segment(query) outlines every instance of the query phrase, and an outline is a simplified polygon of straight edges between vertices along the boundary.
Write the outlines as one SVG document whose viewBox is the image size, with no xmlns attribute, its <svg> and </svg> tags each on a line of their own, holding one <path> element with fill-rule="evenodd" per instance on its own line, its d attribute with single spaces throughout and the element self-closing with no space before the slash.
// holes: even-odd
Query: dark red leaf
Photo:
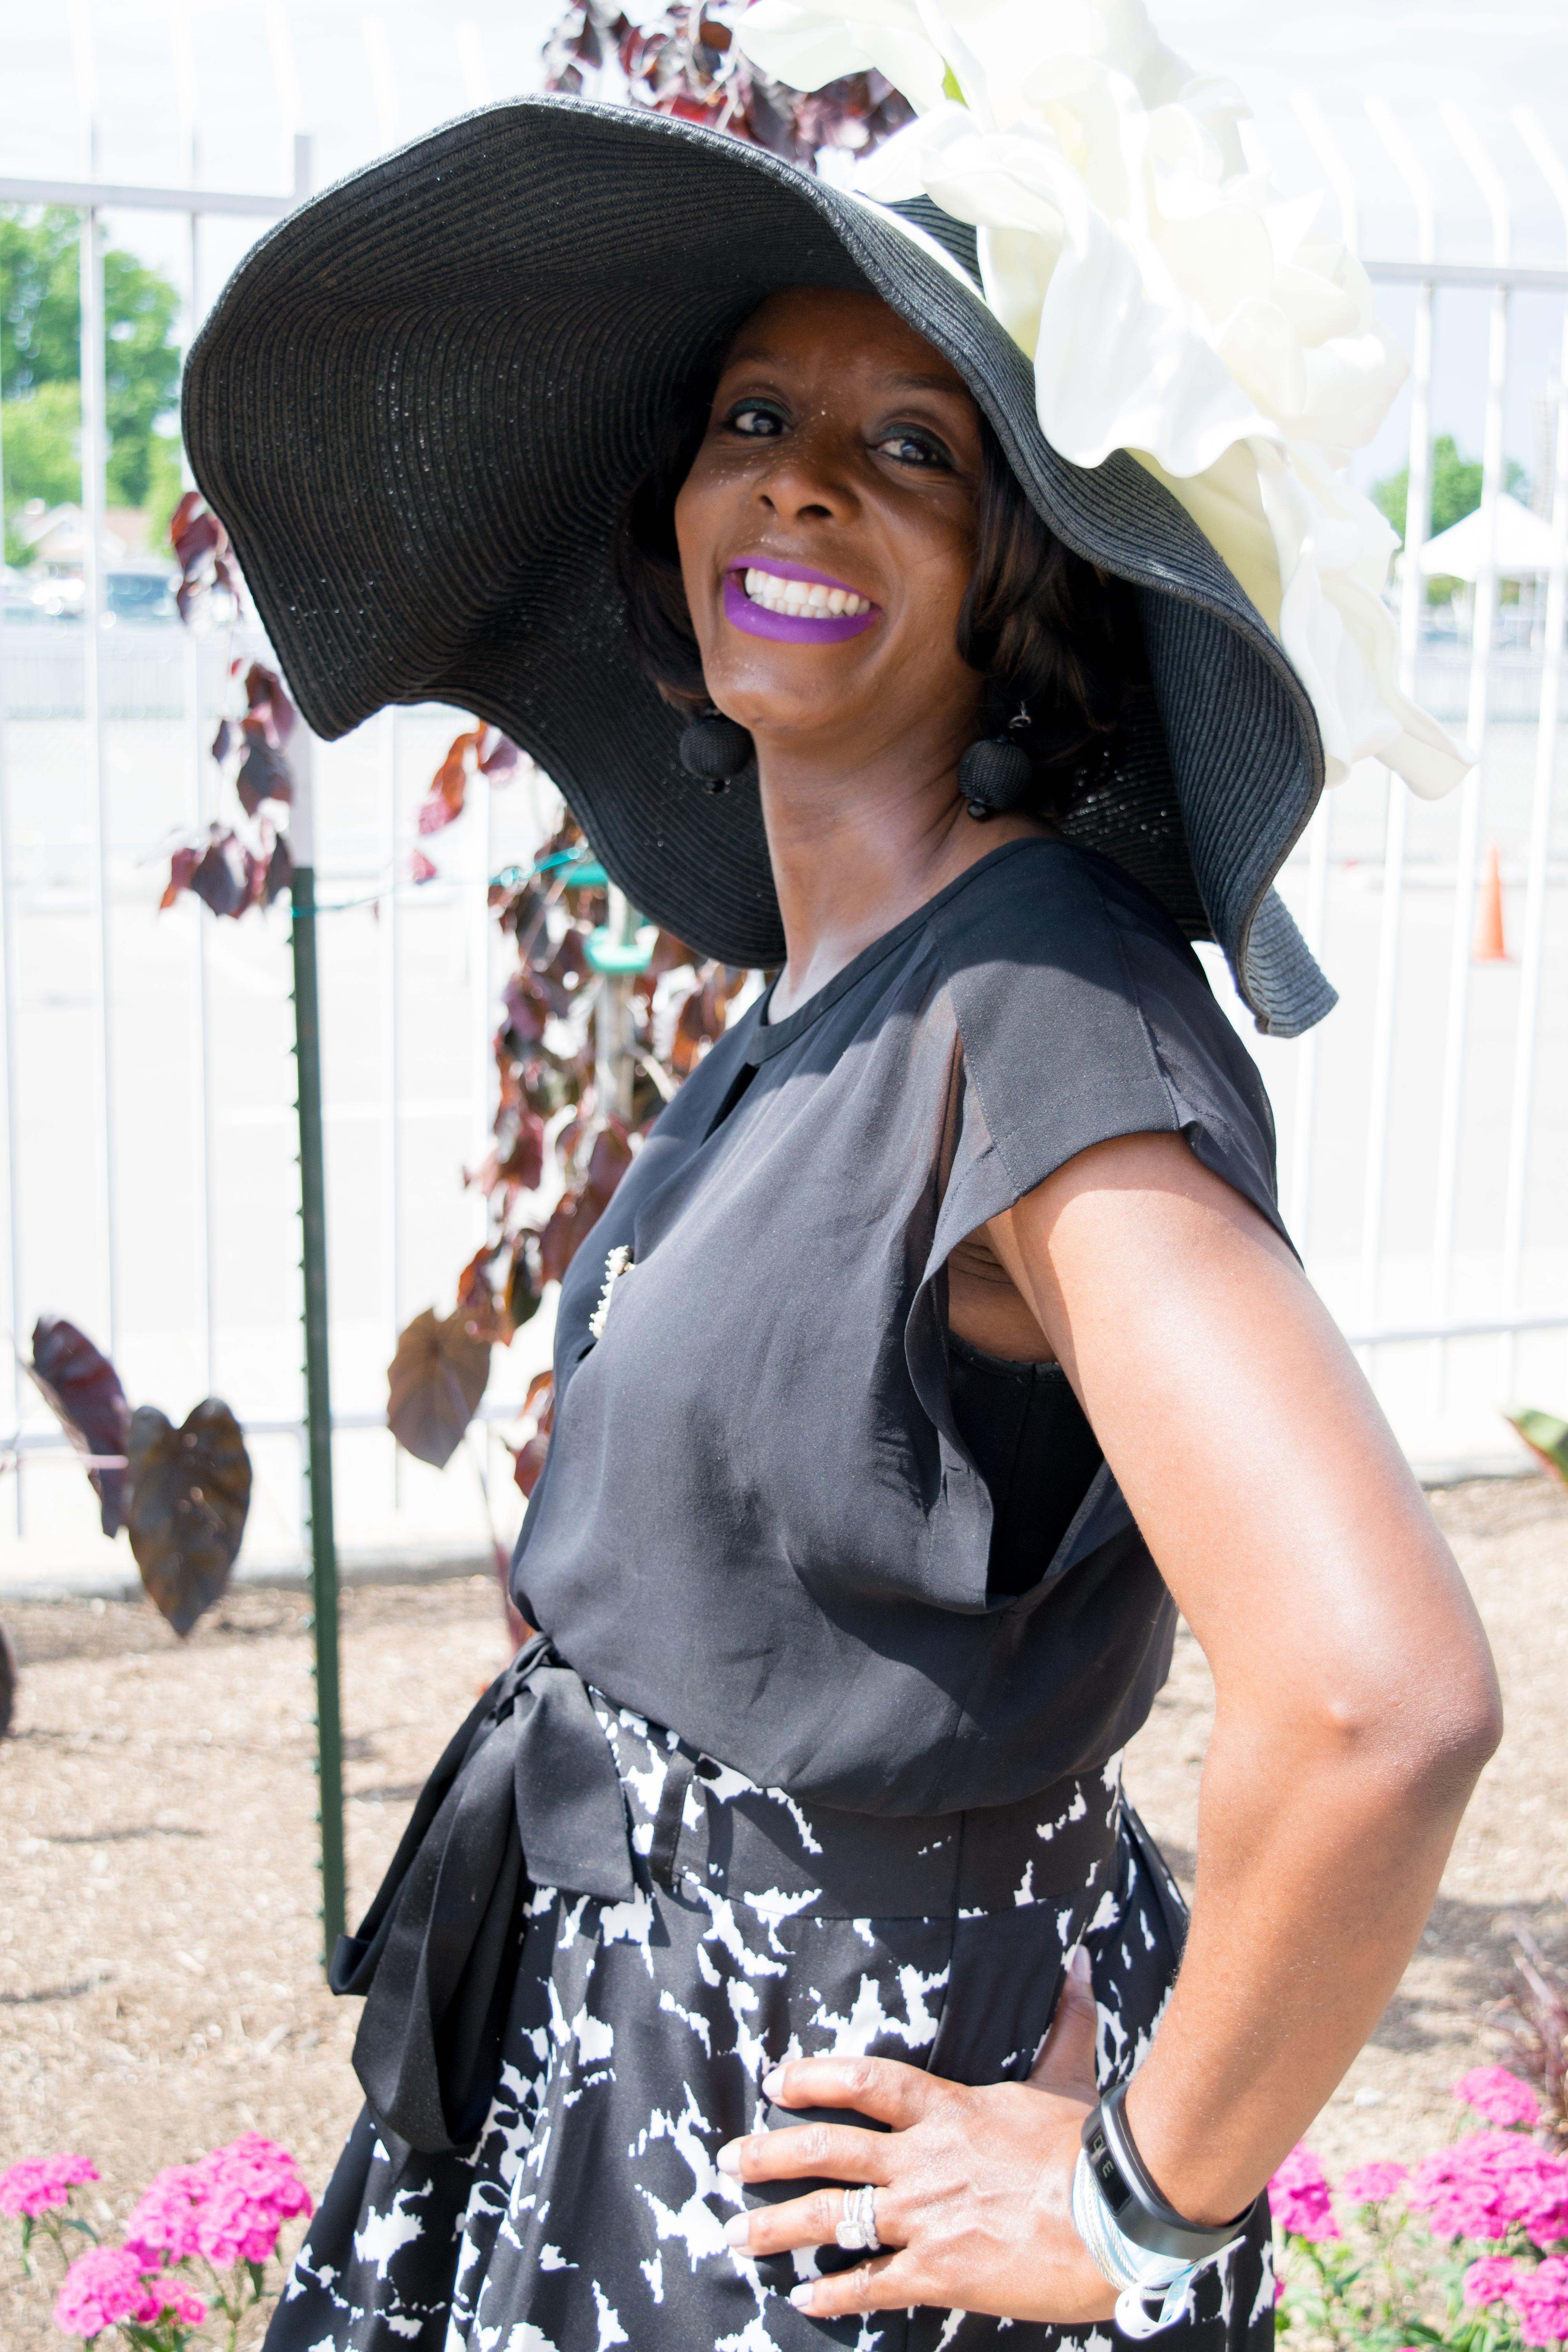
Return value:
<svg viewBox="0 0 1568 2352">
<path fill-rule="evenodd" d="M 77 1450 L 87 1457 L 125 1455 L 132 1417 L 126 1395 L 110 1362 L 77 1327 L 61 1318 L 43 1317 L 37 1321 L 32 1337 L 31 1375 Z M 124 1469 L 93 1468 L 87 1474 L 100 1498 L 103 1534 L 113 1538 L 125 1519 L 127 1482 Z"/>
<path fill-rule="evenodd" d="M 220 722 L 211 747 L 211 756 L 215 761 L 220 764 L 226 759 L 235 743 L 235 730 L 227 718 L 223 718 Z"/>
<path fill-rule="evenodd" d="M 178 1635 L 184 1636 L 224 1591 L 243 1537 L 252 1486 L 251 1465 L 239 1426 L 227 1405 L 212 1397 L 199 1403 L 177 1430 L 157 1408 L 142 1406 L 132 1416 L 128 1446 L 132 1488 L 128 1517 L 131 1545 L 148 1593 Z"/>
<path fill-rule="evenodd" d="M 531 1498 L 543 1470 L 550 1443 L 548 1436 L 537 1433 L 516 1450 L 514 1460 L 514 1482 L 525 1498 Z"/>
<path fill-rule="evenodd" d="M 587 1187 L 596 1197 L 601 1207 L 606 1204 L 631 1163 L 632 1155 L 626 1130 L 617 1119 L 607 1120 L 595 1138 L 590 1156 L 587 1175 Z"/>
<path fill-rule="evenodd" d="M 562 1280 L 569 1265 L 603 1213 L 605 1202 L 586 1187 L 563 1193 L 545 1226 L 540 1243 L 542 1280 Z"/>
<path fill-rule="evenodd" d="M 552 1009 L 548 995 L 534 974 L 525 970 L 512 975 L 503 994 L 508 1027 L 520 1045 L 526 1045 L 541 1042 Z"/>
<path fill-rule="evenodd" d="M 545 1132 L 543 1120 L 533 1113 L 525 1110 L 518 1119 L 516 1132 L 504 1157 L 500 1158 L 497 1168 L 498 1176 L 522 1191 L 536 1191 L 542 1181 Z"/>
<path fill-rule="evenodd" d="M 259 718 L 248 717 L 240 724 L 246 751 L 237 779 L 237 794 L 247 814 L 254 816 L 264 800 L 289 802 L 292 796 L 292 779 L 289 765 L 280 750 L 268 740 L 265 724 Z"/>
<path fill-rule="evenodd" d="M 184 845 L 174 853 L 171 862 L 170 878 L 160 901 L 160 912 L 173 905 L 182 891 L 189 888 L 203 853 L 193 847 Z"/>
<path fill-rule="evenodd" d="M 523 1232 L 513 1243 L 511 1262 L 506 1283 L 506 1311 L 515 1332 L 531 1319 L 542 1301 L 543 1282 L 539 1236 L 531 1232 Z"/>
<path fill-rule="evenodd" d="M 287 744 L 298 722 L 298 715 L 278 673 L 258 663 L 251 663 L 247 674 L 246 689 L 249 717 L 263 723 L 268 743 L 276 750 Z"/>
<path fill-rule="evenodd" d="M 491 729 L 485 739 L 489 747 L 486 751 L 483 741 L 479 747 L 483 755 L 479 760 L 479 771 L 494 784 L 505 783 L 515 773 L 521 756 L 519 748 L 509 737 Z"/>
<path fill-rule="evenodd" d="M 388 1423 L 398 1442 L 413 1455 L 439 1468 L 450 1458 L 478 1408 L 488 1381 L 490 1356 L 489 1344 L 476 1340 L 465 1330 L 460 1312 L 440 1319 L 427 1308 L 412 1319 L 400 1337 L 389 1373 Z"/>
<path fill-rule="evenodd" d="M 259 901 L 265 907 L 269 907 L 281 893 L 291 887 L 294 872 L 294 863 L 287 836 L 279 834 L 274 842 L 267 866 Z"/>
<path fill-rule="evenodd" d="M 248 881 L 245 866 L 245 853 L 233 834 L 214 826 L 210 845 L 194 869 L 188 886 L 217 915 L 237 918 L 247 903 Z"/>
<path fill-rule="evenodd" d="M 176 535 L 172 529 L 171 535 L 174 553 L 187 579 L 192 578 L 205 559 L 220 546 L 225 535 L 217 519 L 209 512 L 203 512 L 194 516 Z"/>
<path fill-rule="evenodd" d="M 168 535 L 171 546 L 176 549 L 192 519 L 201 509 L 203 503 L 201 493 L 194 489 L 184 493 L 178 501 L 171 518 Z"/>
<path fill-rule="evenodd" d="M 490 1344 L 510 1345 L 514 1328 L 507 1319 L 505 1298 L 496 1293 L 490 1282 L 489 1269 L 498 1252 L 498 1244 L 485 1244 L 463 1269 L 458 1282 L 457 1310 L 469 1337 Z"/>
<path fill-rule="evenodd" d="M 476 753 L 485 730 L 481 728 L 458 734 L 453 740 L 416 814 L 416 827 L 421 835 L 429 835 L 453 822 L 464 810 L 469 756 Z"/>
</svg>

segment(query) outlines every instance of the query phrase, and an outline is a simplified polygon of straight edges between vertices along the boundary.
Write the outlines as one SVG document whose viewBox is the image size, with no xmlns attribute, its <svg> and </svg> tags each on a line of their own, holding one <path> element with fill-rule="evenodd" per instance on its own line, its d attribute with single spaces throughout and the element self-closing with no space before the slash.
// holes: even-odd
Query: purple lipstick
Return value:
<svg viewBox="0 0 1568 2352">
<path fill-rule="evenodd" d="M 723 596 L 726 617 L 742 632 L 775 641 L 826 644 L 839 642 L 865 632 L 880 617 L 880 608 L 842 582 L 805 567 L 772 559 L 764 564 L 737 563 L 725 576 Z M 784 583 L 802 583 L 801 588 L 786 589 Z M 816 591 L 815 601 L 806 601 L 811 591 Z"/>
</svg>

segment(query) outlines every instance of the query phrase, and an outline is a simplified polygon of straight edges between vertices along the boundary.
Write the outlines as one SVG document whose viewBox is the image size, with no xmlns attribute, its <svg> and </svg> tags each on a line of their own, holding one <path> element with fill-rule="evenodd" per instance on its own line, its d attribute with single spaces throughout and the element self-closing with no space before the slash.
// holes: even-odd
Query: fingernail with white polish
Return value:
<svg viewBox="0 0 1568 2352">
<path fill-rule="evenodd" d="M 799 2310 L 810 2311 L 815 2291 L 814 2284 L 807 2282 L 797 2285 L 791 2290 L 788 2298 L 793 2305 Z"/>
<path fill-rule="evenodd" d="M 764 2095 L 771 2100 L 776 2101 L 782 2096 L 783 2078 L 782 2067 L 774 2066 L 763 2078 L 762 2086 Z"/>
<path fill-rule="evenodd" d="M 745 2144 L 744 2139 L 735 2139 L 724 2145 L 720 2150 L 715 2160 L 718 2170 L 727 2175 L 739 2176 L 741 2169 L 742 2153 Z"/>
<path fill-rule="evenodd" d="M 1091 1974 L 1090 1962 L 1086 1948 L 1080 1942 L 1074 1949 L 1069 1958 L 1068 1965 L 1069 1974 L 1080 1983 L 1086 1985 L 1089 1982 Z"/>
<path fill-rule="evenodd" d="M 749 2242 L 750 2229 L 750 2214 L 741 2213 L 731 2217 L 724 2225 L 724 2236 L 726 2243 L 731 2247 L 745 2247 Z"/>
</svg>

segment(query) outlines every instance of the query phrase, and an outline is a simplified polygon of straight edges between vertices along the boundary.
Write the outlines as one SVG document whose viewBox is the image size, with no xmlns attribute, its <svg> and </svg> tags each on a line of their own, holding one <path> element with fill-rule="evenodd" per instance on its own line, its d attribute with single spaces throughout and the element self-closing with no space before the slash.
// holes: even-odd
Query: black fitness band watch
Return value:
<svg viewBox="0 0 1568 2352">
<path fill-rule="evenodd" d="M 1241 2234 L 1256 2210 L 1257 2200 L 1233 2221 L 1218 2226 L 1201 2225 L 1185 2219 L 1163 2198 L 1138 2153 L 1123 2112 L 1128 2085 L 1122 2082 L 1108 2092 L 1084 2122 L 1081 2140 L 1100 2193 L 1121 2234 L 1145 2252 L 1194 2264 L 1222 2251 Z"/>
</svg>

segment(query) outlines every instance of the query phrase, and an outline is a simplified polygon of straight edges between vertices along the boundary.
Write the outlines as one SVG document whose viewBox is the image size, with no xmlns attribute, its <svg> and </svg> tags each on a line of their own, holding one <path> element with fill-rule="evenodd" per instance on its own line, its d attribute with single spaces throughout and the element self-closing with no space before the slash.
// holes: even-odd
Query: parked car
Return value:
<svg viewBox="0 0 1568 2352">
<path fill-rule="evenodd" d="M 174 594 L 180 576 L 176 568 L 152 559 L 110 568 L 105 580 L 105 617 L 117 621 L 154 622 L 175 621 L 178 616 Z"/>
</svg>

